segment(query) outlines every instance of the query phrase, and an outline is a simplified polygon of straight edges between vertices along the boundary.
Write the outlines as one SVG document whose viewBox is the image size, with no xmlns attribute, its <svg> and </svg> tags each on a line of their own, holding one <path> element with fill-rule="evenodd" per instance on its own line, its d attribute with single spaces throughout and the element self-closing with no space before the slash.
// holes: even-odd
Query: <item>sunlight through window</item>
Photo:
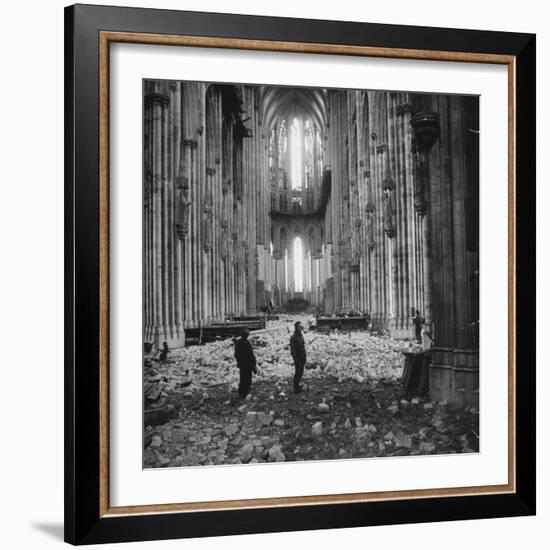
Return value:
<svg viewBox="0 0 550 550">
<path fill-rule="evenodd" d="M 303 292 L 303 254 L 302 239 L 297 236 L 294 241 L 294 250 L 293 254 L 294 258 L 294 272 L 295 292 Z"/>
<path fill-rule="evenodd" d="M 296 117 L 293 121 L 291 131 L 291 167 L 292 189 L 298 190 L 302 190 L 302 133 L 299 121 Z"/>
</svg>

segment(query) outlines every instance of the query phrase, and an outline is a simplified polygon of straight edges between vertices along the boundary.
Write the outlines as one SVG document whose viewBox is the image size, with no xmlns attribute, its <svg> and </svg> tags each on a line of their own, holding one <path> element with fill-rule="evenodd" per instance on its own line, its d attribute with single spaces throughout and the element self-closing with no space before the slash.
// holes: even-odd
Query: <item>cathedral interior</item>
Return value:
<svg viewBox="0 0 550 550">
<path fill-rule="evenodd" d="M 159 348 L 166 341 L 171 349 L 185 346 L 186 332 L 238 317 L 263 315 L 267 310 L 324 317 L 369 315 L 370 330 L 399 340 L 414 339 L 413 317 L 419 311 L 433 340 L 429 369 L 431 399 L 478 406 L 479 254 L 479 97 L 384 91 L 330 89 L 150 80 L 144 82 L 144 340 Z"/>
</svg>

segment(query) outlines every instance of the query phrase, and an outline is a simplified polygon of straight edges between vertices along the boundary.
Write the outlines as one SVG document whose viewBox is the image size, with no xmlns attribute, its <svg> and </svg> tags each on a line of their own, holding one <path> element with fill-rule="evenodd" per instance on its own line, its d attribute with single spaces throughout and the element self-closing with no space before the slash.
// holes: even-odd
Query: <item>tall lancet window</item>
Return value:
<svg viewBox="0 0 550 550">
<path fill-rule="evenodd" d="M 275 158 L 276 154 L 275 147 L 275 129 L 272 129 L 269 136 L 268 156 L 269 162 L 269 170 L 270 184 L 275 184 Z"/>
<path fill-rule="evenodd" d="M 278 142 L 279 148 L 278 154 L 279 168 L 279 177 L 278 186 L 282 188 L 286 187 L 286 164 L 287 142 L 287 133 L 286 124 L 284 120 L 281 123 L 279 131 L 279 138 Z"/>
<path fill-rule="evenodd" d="M 294 248 L 293 252 L 294 266 L 294 280 L 295 292 L 302 292 L 303 290 L 304 259 L 303 254 L 303 246 L 301 237 L 297 236 L 294 240 Z"/>
<path fill-rule="evenodd" d="M 314 138 L 312 125 L 309 120 L 306 120 L 304 127 L 305 128 L 304 132 L 305 166 L 305 186 L 307 190 L 312 187 L 314 183 Z"/>
<path fill-rule="evenodd" d="M 316 125 L 315 130 L 316 149 L 317 153 L 317 173 L 322 175 L 323 171 L 323 156 L 324 158 L 323 143 L 321 133 L 318 127 Z"/>
<path fill-rule="evenodd" d="M 302 131 L 300 123 L 298 119 L 294 118 L 291 128 L 291 184 L 293 190 L 302 190 L 302 173 L 303 169 L 302 150 Z"/>
</svg>

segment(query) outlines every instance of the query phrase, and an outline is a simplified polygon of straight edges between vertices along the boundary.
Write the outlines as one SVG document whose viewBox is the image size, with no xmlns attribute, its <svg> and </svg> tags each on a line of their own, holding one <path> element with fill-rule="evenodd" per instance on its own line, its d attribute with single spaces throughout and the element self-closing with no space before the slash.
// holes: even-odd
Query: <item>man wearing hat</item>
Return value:
<svg viewBox="0 0 550 550">
<path fill-rule="evenodd" d="M 252 376 L 252 372 L 257 373 L 256 360 L 251 343 L 248 339 L 249 333 L 249 329 L 245 328 L 240 333 L 240 338 L 235 343 L 235 356 L 240 373 L 239 387 L 238 389 L 240 399 L 245 399 L 250 391 Z"/>
<path fill-rule="evenodd" d="M 300 321 L 295 322 L 295 331 L 290 339 L 290 349 L 293 360 L 294 360 L 295 372 L 293 380 L 294 391 L 297 395 L 301 390 L 300 382 L 303 375 L 306 362 L 306 355 L 305 344 L 302 332 L 303 331 L 303 327 Z"/>
</svg>

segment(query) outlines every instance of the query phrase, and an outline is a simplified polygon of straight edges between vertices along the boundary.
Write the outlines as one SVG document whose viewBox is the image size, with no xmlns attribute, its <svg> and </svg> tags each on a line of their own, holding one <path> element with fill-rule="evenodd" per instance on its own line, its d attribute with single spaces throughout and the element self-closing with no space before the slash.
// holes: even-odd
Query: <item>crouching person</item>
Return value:
<svg viewBox="0 0 550 550">
<path fill-rule="evenodd" d="M 248 338 L 249 334 L 249 330 L 245 328 L 240 332 L 241 336 L 235 343 L 235 356 L 240 373 L 239 387 L 238 389 L 240 399 L 245 399 L 250 391 L 252 376 L 252 372 L 257 373 L 256 360 L 252 346 Z"/>
</svg>

